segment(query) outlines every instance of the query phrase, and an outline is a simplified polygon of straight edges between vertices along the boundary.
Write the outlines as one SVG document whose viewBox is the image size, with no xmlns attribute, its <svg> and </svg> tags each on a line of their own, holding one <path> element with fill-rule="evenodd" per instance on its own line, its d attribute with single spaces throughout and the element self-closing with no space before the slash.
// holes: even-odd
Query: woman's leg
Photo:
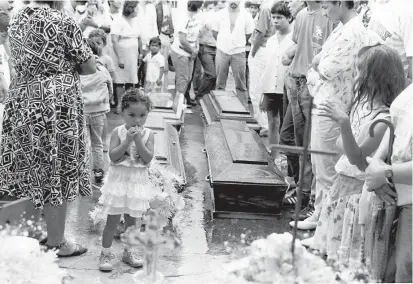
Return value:
<svg viewBox="0 0 413 284">
<path fill-rule="evenodd" d="M 103 152 L 104 144 L 102 138 L 103 131 L 105 127 L 105 123 L 106 115 L 102 114 L 98 116 L 93 116 L 90 118 L 91 124 L 90 130 L 91 138 L 93 161 L 93 167 L 95 182 L 99 184 L 102 183 L 104 172 L 103 170 L 104 166 Z"/>
<path fill-rule="evenodd" d="M 114 91 L 116 95 L 116 107 L 115 109 L 116 113 L 120 114 L 121 112 L 121 103 L 123 95 L 123 94 L 125 91 L 125 89 L 124 84 L 116 84 L 115 91 Z"/>
<path fill-rule="evenodd" d="M 106 153 L 108 152 L 109 145 L 108 144 L 108 123 L 107 114 L 105 114 L 104 121 L 104 126 L 102 134 L 103 148 L 103 152 Z"/>
<path fill-rule="evenodd" d="M 267 112 L 269 127 L 269 143 L 272 144 L 279 144 L 280 138 L 279 130 L 280 128 L 280 111 L 282 107 L 282 104 L 280 104 L 280 97 L 279 99 L 280 94 L 266 94 L 264 95 L 268 97 L 268 107 Z M 278 151 L 274 149 L 275 150 L 271 150 L 271 155 L 274 160 L 278 157 Z"/>
<path fill-rule="evenodd" d="M 65 226 L 67 207 L 67 202 L 63 202 L 63 204 L 59 206 L 53 206 L 49 203 L 45 204 L 43 211 L 47 227 L 47 235 L 48 233 L 47 242 L 47 246 L 58 246 L 62 245 L 65 241 L 64 235 L 65 231 Z"/>
<path fill-rule="evenodd" d="M 180 55 L 173 51 L 172 50 L 171 55 L 172 60 L 175 68 L 175 87 L 177 92 L 183 94 L 185 94 L 190 78 L 190 71 L 193 71 L 188 69 L 190 68 L 189 61 L 189 57 L 184 56 Z"/>
</svg>

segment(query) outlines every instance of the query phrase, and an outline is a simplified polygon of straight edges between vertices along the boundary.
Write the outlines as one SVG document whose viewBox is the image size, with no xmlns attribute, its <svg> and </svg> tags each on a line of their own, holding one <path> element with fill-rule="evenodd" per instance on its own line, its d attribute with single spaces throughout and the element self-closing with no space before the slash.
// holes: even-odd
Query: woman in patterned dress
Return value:
<svg viewBox="0 0 413 284">
<path fill-rule="evenodd" d="M 82 32 L 74 21 L 60 11 L 64 3 L 63 1 L 34 1 L 32 4 L 20 10 L 12 19 L 9 26 L 9 37 L 12 63 L 16 71 L 16 76 L 12 79 L 5 105 L 1 149 L 2 157 L 0 163 L 0 192 L 19 198 L 29 197 L 37 208 L 43 208 L 48 232 L 47 247 L 59 249 L 58 256 L 73 256 L 85 253 L 87 249 L 77 244 L 66 241 L 64 237 L 67 203 L 76 199 L 79 194 L 86 196 L 91 195 L 89 173 L 85 152 L 85 125 L 79 75 L 96 73 L 95 62 L 89 47 L 83 43 Z"/>
</svg>

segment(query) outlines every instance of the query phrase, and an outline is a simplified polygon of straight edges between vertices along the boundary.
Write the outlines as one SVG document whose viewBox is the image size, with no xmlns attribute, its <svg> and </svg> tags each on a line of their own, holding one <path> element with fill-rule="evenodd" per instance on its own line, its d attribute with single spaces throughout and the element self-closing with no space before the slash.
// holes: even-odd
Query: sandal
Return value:
<svg viewBox="0 0 413 284">
<path fill-rule="evenodd" d="M 88 250 L 87 248 L 82 246 L 83 245 L 75 244 L 75 249 L 71 254 L 65 255 L 61 255 L 57 254 L 57 257 L 60 258 L 68 257 L 79 256 L 87 252 Z M 66 242 L 61 245 L 57 246 L 50 246 L 46 245 L 47 250 L 55 250 L 57 251 L 65 245 L 66 245 Z"/>
</svg>

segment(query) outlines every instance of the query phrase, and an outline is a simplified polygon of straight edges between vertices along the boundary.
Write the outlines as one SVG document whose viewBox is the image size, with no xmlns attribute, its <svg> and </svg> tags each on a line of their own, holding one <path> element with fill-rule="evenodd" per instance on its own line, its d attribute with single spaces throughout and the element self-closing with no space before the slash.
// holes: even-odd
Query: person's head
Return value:
<svg viewBox="0 0 413 284">
<path fill-rule="evenodd" d="M 322 5 L 324 15 L 328 18 L 333 22 L 342 21 L 343 17 L 347 14 L 349 10 L 351 10 L 355 9 L 355 1 L 343 0 L 339 0 L 341 1 L 323 1 L 321 7 Z"/>
<path fill-rule="evenodd" d="M 102 53 L 102 49 L 99 45 L 94 39 L 90 38 L 87 38 L 89 39 L 86 39 L 86 41 L 88 45 L 91 49 L 93 54 L 97 56 L 100 56 Z"/>
<path fill-rule="evenodd" d="M 65 6 L 65 1 L 61 1 L 57 0 L 56 1 L 38 0 L 37 0 L 32 1 L 41 4 L 46 4 L 50 6 L 50 8 L 55 9 L 60 11 L 63 10 L 64 4 Z"/>
<path fill-rule="evenodd" d="M 294 19 L 300 11 L 306 6 L 306 2 L 305 1 L 297 0 L 290 0 L 288 3 L 288 7 L 293 17 Z"/>
<path fill-rule="evenodd" d="M 127 18 L 133 18 L 137 16 L 138 12 L 138 1 L 125 1 L 123 5 L 122 15 Z"/>
<path fill-rule="evenodd" d="M 100 53 L 97 55 L 100 56 L 102 55 L 102 52 L 105 47 L 107 43 L 107 40 L 105 32 L 101 29 L 93 29 L 89 34 L 88 38 L 94 42 L 99 48 L 100 49 Z"/>
<path fill-rule="evenodd" d="M 202 6 L 203 5 L 203 1 L 188 1 L 187 4 L 187 11 L 195 14 L 199 12 L 199 10 Z"/>
<path fill-rule="evenodd" d="M 161 41 L 159 37 L 153 37 L 151 40 L 150 38 L 149 47 L 152 54 L 157 54 L 159 51 L 161 47 Z"/>
<path fill-rule="evenodd" d="M 205 1 L 203 7 L 204 11 L 208 12 L 209 11 L 214 11 L 218 1 Z"/>
<path fill-rule="evenodd" d="M 120 0 L 108 0 L 108 6 L 111 8 L 118 10 L 122 7 L 122 1 Z"/>
<path fill-rule="evenodd" d="M 398 95 L 402 92 L 405 87 L 405 74 L 403 65 L 399 55 L 395 50 L 385 45 L 379 44 L 373 46 L 363 47 L 359 52 L 356 61 L 357 73 L 354 85 L 354 90 L 355 98 L 353 104 L 354 105 L 369 103 L 371 107 L 376 102 L 389 106 Z"/>
<path fill-rule="evenodd" d="M 239 8 L 240 0 L 230 0 L 228 1 L 228 5 L 231 9 L 235 9 Z"/>
<path fill-rule="evenodd" d="M 87 9 L 88 13 L 93 15 L 95 13 L 99 10 L 99 5 L 98 0 L 88 0 L 87 7 Z"/>
<path fill-rule="evenodd" d="M 0 45 L 4 44 L 6 42 L 8 35 L 8 29 L 10 20 L 10 16 L 9 12 L 4 10 L 0 10 Z"/>
<path fill-rule="evenodd" d="M 9 11 L 9 12 L 13 10 L 14 6 L 14 1 L 0 1 L 0 10 Z"/>
<path fill-rule="evenodd" d="M 293 19 L 290 11 L 287 4 L 285 2 L 281 1 L 277 2 L 272 6 L 271 11 L 271 18 L 274 25 L 274 28 L 278 31 L 284 30 L 288 28 Z"/>
<path fill-rule="evenodd" d="M 152 103 L 149 97 L 144 94 L 140 89 L 133 88 L 126 91 L 123 96 L 121 103 L 122 114 L 122 118 L 123 118 L 127 128 L 137 126 L 142 127 L 146 122 L 149 113 L 152 107 Z"/>
<path fill-rule="evenodd" d="M 226 0 L 220 0 L 218 1 L 217 2 L 216 9 L 219 10 L 220 10 L 226 7 L 227 0 L 226 2 Z"/>
<path fill-rule="evenodd" d="M 252 0 L 254 1 L 250 1 L 250 4 L 249 11 L 252 15 L 252 17 L 255 17 L 258 13 L 260 9 L 261 3 L 261 1 L 257 0 Z"/>
</svg>

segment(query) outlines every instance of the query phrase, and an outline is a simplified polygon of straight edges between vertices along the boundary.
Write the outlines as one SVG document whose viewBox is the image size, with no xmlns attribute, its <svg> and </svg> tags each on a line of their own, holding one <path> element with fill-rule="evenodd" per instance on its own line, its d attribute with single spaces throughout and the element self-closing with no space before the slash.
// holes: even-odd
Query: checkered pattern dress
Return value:
<svg viewBox="0 0 413 284">
<path fill-rule="evenodd" d="M 36 8 L 26 7 L 13 17 L 9 29 L 9 34 L 12 62 L 17 74 L 11 83 L 5 105 L 1 148 L 0 175 L 0 192 L 19 197 L 30 197 L 37 209 L 48 203 L 56 207 L 64 201 L 73 201 L 79 195 L 91 195 L 90 183 L 85 151 L 85 124 L 79 76 L 75 68 L 88 60 L 92 54 L 88 46 L 84 44 L 81 30 L 73 20 L 59 11 L 49 8 Z"/>
</svg>

